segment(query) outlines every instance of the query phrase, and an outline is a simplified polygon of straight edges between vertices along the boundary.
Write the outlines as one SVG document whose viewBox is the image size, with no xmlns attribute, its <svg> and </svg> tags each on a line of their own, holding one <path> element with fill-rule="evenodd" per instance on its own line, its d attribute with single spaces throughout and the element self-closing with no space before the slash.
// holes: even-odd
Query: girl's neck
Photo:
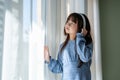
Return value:
<svg viewBox="0 0 120 80">
<path fill-rule="evenodd" d="M 75 40 L 76 35 L 75 34 L 71 34 L 69 35 L 70 39 L 71 40 Z"/>
</svg>

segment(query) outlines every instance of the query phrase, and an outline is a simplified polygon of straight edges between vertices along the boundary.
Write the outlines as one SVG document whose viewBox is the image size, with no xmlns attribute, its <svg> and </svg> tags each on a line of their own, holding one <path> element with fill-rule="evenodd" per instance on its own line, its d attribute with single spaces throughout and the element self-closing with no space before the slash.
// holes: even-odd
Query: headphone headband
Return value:
<svg viewBox="0 0 120 80">
<path fill-rule="evenodd" d="M 82 15 L 84 14 L 80 14 L 83 20 L 83 26 L 85 29 L 86 25 L 86 21 L 84 16 Z"/>
</svg>

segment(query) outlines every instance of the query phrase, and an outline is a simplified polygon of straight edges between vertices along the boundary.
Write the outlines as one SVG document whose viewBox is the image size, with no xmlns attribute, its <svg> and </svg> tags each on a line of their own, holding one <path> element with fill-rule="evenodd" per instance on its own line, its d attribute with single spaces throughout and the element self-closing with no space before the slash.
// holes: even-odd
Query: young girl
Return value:
<svg viewBox="0 0 120 80">
<path fill-rule="evenodd" d="M 54 59 L 50 56 L 48 47 L 45 47 L 44 50 L 44 56 L 45 60 L 48 64 L 48 68 L 54 73 L 62 73 L 62 80 L 91 80 L 91 73 L 90 69 L 92 57 L 93 50 L 93 46 L 92 39 L 90 33 L 90 24 L 88 19 L 86 15 L 84 14 L 75 13 L 71 13 L 68 17 L 66 23 L 65 22 L 64 32 L 66 36 L 66 40 L 61 44 L 59 49 L 58 56 L 57 60 Z"/>
</svg>

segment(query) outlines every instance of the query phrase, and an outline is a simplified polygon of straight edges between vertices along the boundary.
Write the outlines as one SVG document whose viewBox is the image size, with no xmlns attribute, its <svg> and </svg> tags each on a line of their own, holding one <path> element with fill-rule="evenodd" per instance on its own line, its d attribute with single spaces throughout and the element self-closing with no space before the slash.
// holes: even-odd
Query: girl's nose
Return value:
<svg viewBox="0 0 120 80">
<path fill-rule="evenodd" d="M 69 24 L 68 26 L 66 23 L 65 28 L 69 28 Z"/>
</svg>

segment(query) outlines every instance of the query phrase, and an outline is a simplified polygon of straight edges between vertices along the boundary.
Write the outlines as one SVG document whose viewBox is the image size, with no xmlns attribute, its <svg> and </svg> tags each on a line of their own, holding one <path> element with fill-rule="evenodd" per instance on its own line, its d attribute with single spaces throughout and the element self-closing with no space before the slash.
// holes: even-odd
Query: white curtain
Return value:
<svg viewBox="0 0 120 80">
<path fill-rule="evenodd" d="M 5 7 L 4 5 L 5 12 L 4 15 L 5 13 L 5 18 L 4 18 L 5 20 L 3 28 L 4 26 L 4 36 L 3 43 L 4 41 L 3 46 L 4 44 L 3 48 L 2 65 L 2 71 L 1 78 L 2 76 L 1 80 L 18 80 L 22 79 L 22 77 L 21 73 L 23 73 L 23 69 L 25 69 L 25 75 L 27 71 L 26 64 L 27 60 L 23 61 L 26 57 L 27 56 L 22 56 L 24 55 L 23 52 L 23 48 L 21 47 L 25 47 L 23 45 L 23 34 L 22 30 L 23 32 L 22 15 L 23 17 L 22 11 L 23 13 L 22 8 L 22 0 L 18 1 L 20 0 L 4 0 Z M 24 67 L 26 68 L 21 68 Z"/>
<path fill-rule="evenodd" d="M 0 66 L 1 70 L 1 75 L 0 80 L 42 80 L 40 79 L 44 80 L 44 63 L 43 54 L 44 36 L 44 29 L 39 19 L 40 18 L 38 12 L 37 2 L 39 2 L 42 0 L 2 0 L 1 2 L 5 3 L 4 4 L 3 8 L 4 12 L 3 14 L 5 15 L 4 22 L 4 26 L 1 26 L 4 28 L 3 49 L 2 58 L 0 58 L 1 64 Z M 1 5 L 0 3 L 0 9 L 1 7 L 2 3 Z M 40 2 L 39 5 L 41 5 Z"/>
<path fill-rule="evenodd" d="M 3 45 L 4 31 L 4 26 L 3 28 L 4 24 L 4 20 L 5 14 L 4 15 L 5 12 L 4 5 L 5 7 L 4 2 L 3 0 L 0 0 L 0 80 L 1 80 L 2 68 L 2 63 L 3 49 Z"/>
</svg>

